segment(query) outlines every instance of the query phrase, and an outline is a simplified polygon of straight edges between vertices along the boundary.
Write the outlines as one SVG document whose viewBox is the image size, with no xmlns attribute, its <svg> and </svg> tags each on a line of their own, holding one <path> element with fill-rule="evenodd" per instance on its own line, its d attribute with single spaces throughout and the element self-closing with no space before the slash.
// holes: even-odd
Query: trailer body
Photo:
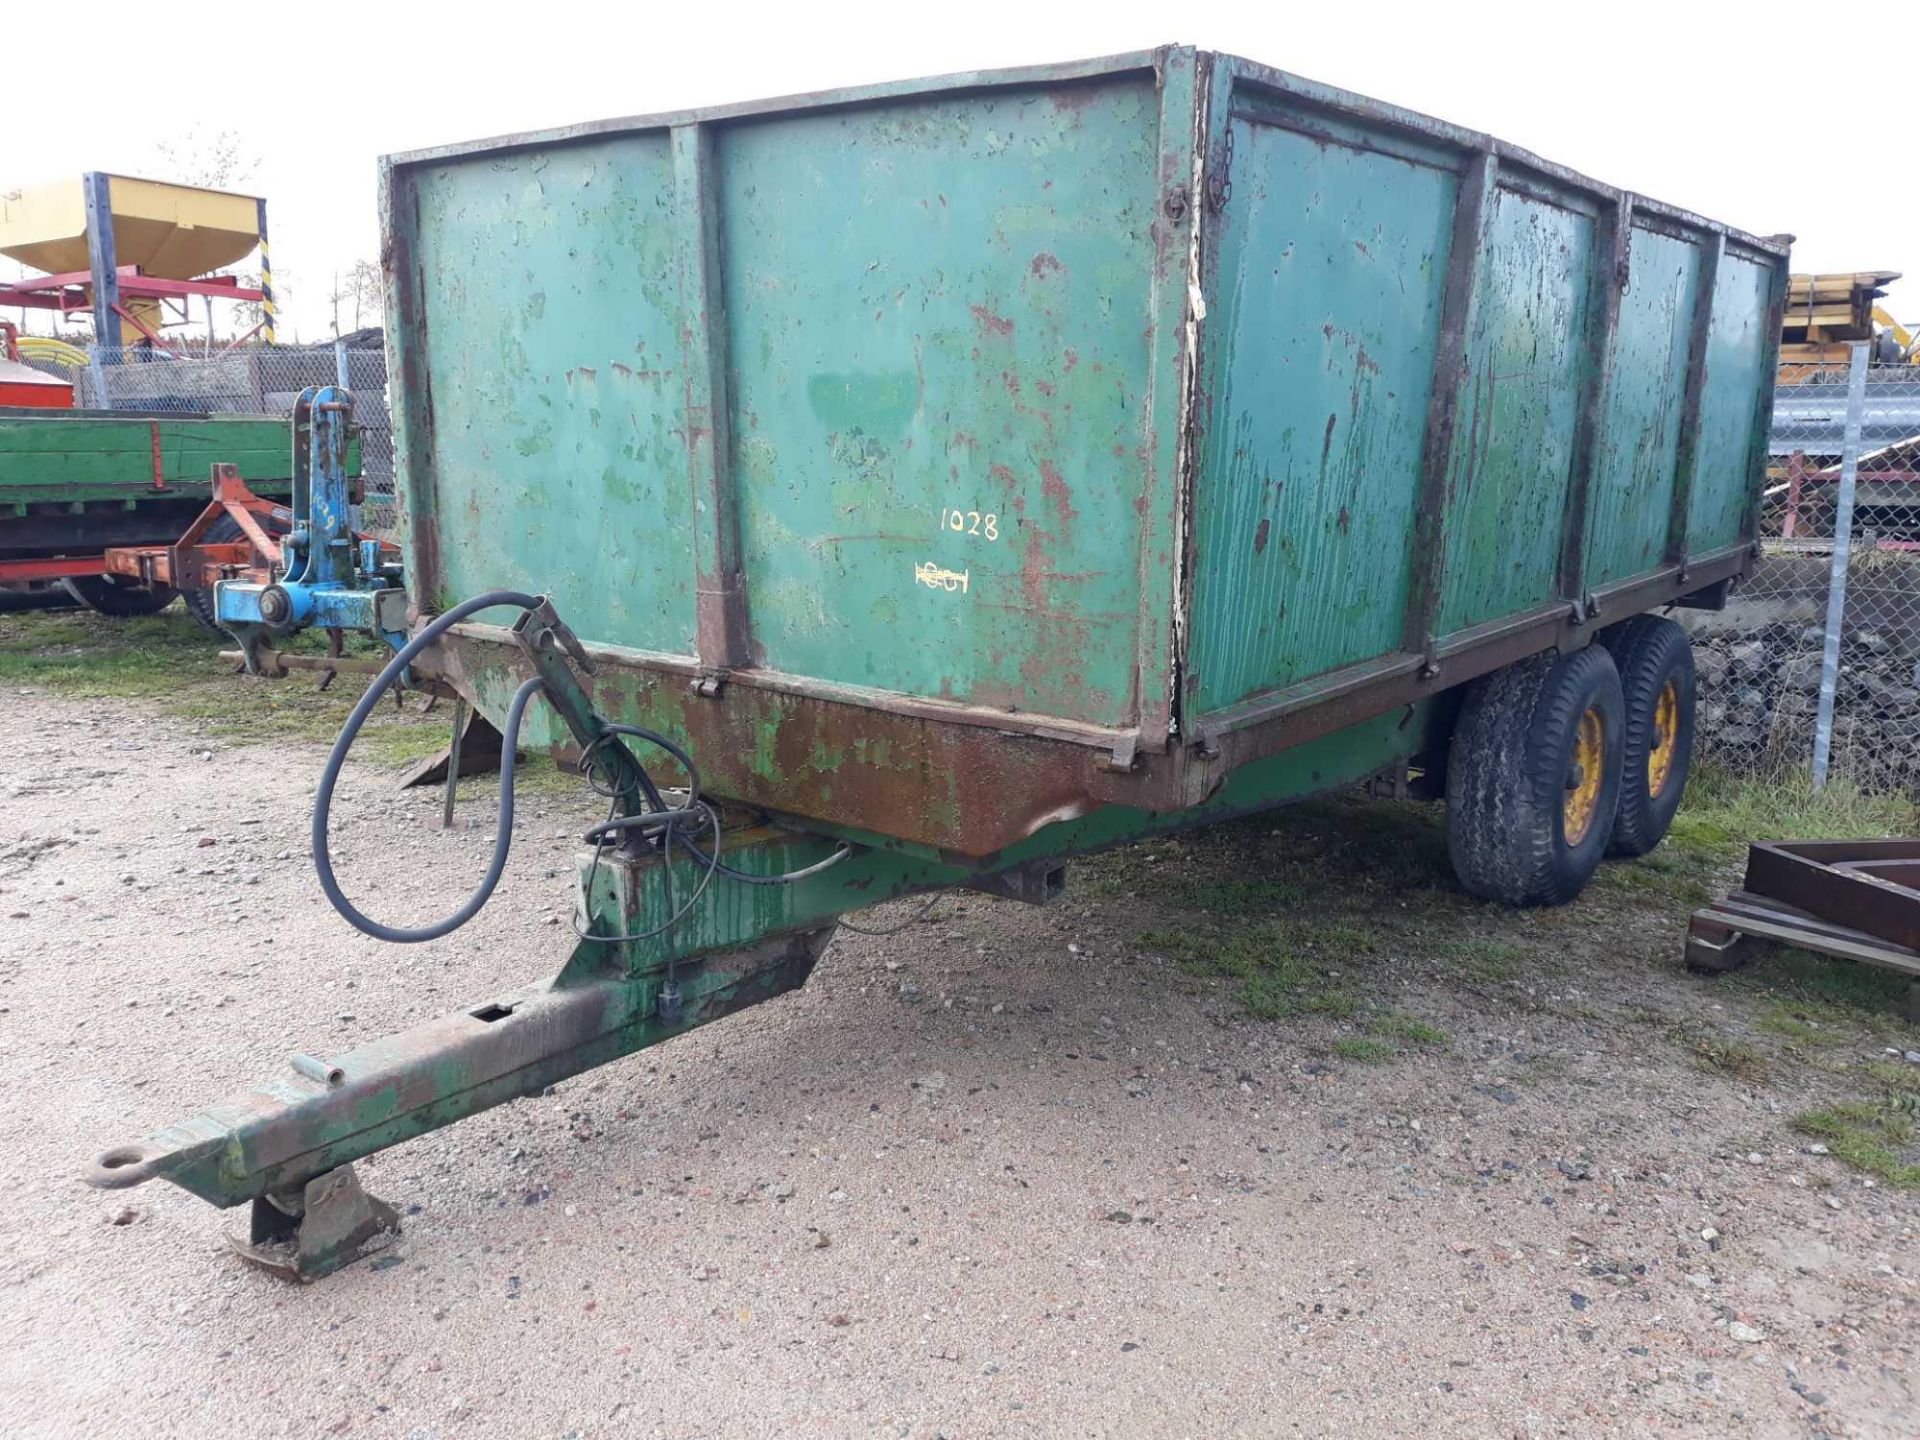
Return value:
<svg viewBox="0 0 1920 1440">
<path fill-rule="evenodd" d="M 400 473 L 417 594 L 452 598 L 501 584 L 547 592 L 603 661 L 595 695 L 608 713 L 689 742 L 717 793 L 807 821 L 981 858 L 1104 805 L 1159 813 L 1202 803 L 1243 764 L 1427 698 L 1527 653 L 1581 643 L 1599 626 L 1659 603 L 1714 593 L 1748 566 L 1786 268 L 1784 247 L 1584 178 L 1502 142 L 1227 56 L 1166 51 L 589 125 L 396 157 L 382 171 Z M 503 709 L 513 673 L 502 633 L 469 626 L 459 662 L 484 707 Z"/>
</svg>

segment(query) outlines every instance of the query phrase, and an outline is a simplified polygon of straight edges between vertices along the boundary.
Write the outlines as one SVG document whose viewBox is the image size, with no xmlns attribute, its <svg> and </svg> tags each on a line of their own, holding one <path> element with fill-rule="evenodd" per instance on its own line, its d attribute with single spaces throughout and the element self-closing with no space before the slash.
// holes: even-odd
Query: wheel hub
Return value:
<svg viewBox="0 0 1920 1440">
<path fill-rule="evenodd" d="M 1598 806 L 1604 762 L 1605 723 L 1597 707 L 1589 707 L 1580 717 L 1568 770 L 1562 806 L 1563 835 L 1568 846 L 1577 846 L 1584 840 L 1592 825 Z"/>
<path fill-rule="evenodd" d="M 1647 760 L 1647 784 L 1650 797 L 1660 797 L 1670 780 L 1676 755 L 1679 705 L 1677 685 L 1674 679 L 1668 679 L 1656 700 L 1652 741 Z"/>
</svg>

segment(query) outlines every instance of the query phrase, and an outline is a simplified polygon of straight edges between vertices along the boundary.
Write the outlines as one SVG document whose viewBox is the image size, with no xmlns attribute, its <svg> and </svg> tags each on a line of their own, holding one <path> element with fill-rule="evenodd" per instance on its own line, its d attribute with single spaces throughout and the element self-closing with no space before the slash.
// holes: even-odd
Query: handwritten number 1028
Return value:
<svg viewBox="0 0 1920 1440">
<path fill-rule="evenodd" d="M 998 514 L 951 508 L 944 508 L 942 514 L 942 526 L 949 531 L 982 537 L 990 541 L 997 541 L 999 537 Z"/>
</svg>

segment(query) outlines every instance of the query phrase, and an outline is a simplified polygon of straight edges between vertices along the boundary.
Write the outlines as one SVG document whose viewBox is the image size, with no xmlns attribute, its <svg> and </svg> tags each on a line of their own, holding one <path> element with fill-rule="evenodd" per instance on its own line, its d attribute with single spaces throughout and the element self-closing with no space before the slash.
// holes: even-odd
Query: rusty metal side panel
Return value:
<svg viewBox="0 0 1920 1440">
<path fill-rule="evenodd" d="M 1761 481 L 1753 452 L 1755 397 L 1773 382 L 1771 358 L 1779 330 L 1771 318 L 1775 272 L 1781 264 L 1727 249 L 1716 272 L 1697 448 L 1697 467 L 1690 499 L 1687 550 L 1698 555 L 1741 540 L 1753 496 Z"/>
<path fill-rule="evenodd" d="M 1251 695 L 1396 650 L 1402 638 L 1423 447 L 1458 179 L 1457 156 L 1372 127 L 1302 119 L 1284 105 L 1236 90 L 1232 97 L 1230 191 L 1219 219 L 1203 348 L 1208 387 L 1194 506 L 1195 548 L 1190 685 L 1202 715 Z"/>
<path fill-rule="evenodd" d="M 1151 73 L 1102 81 L 926 98 L 729 125 L 715 139 L 732 410 L 732 468 L 754 665 L 825 680 L 1120 726 L 1137 718 L 1143 514 L 1156 475 L 1148 425 L 1161 137 L 1159 97 Z"/>
<path fill-rule="evenodd" d="M 1579 401 L 1587 357 L 1588 301 L 1595 263 L 1595 220 L 1589 210 L 1516 189 L 1500 188 L 1489 219 L 1467 348 L 1467 372 L 1449 467 L 1443 533 L 1447 536 L 1438 627 L 1442 635 L 1547 604 L 1555 595 Z"/>
<path fill-rule="evenodd" d="M 691 655 L 696 645 L 694 519 L 686 430 L 687 359 L 683 334 L 674 166 L 665 131 L 437 164 L 406 172 L 400 246 L 389 243 L 389 268 L 407 267 L 396 285 L 405 455 L 414 569 L 433 588 L 420 601 L 428 606 L 503 585 L 544 592 L 583 629 L 647 651 Z"/>
<path fill-rule="evenodd" d="M 1590 493 L 1585 578 L 1592 589 L 1657 568 L 1667 542 L 1667 521 L 1679 456 L 1689 354 L 1689 334 L 1702 258 L 1698 243 L 1637 224 L 1631 236 L 1629 281 L 1621 300 L 1601 446 Z"/>
</svg>

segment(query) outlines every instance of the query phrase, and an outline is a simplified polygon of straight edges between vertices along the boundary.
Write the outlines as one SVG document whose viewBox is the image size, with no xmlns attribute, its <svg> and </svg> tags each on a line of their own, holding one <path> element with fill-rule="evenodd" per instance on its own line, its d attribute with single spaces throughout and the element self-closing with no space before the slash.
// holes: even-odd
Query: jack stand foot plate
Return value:
<svg viewBox="0 0 1920 1440">
<path fill-rule="evenodd" d="M 459 777 L 493 773 L 500 768 L 503 738 L 498 730 L 479 711 L 468 709 L 458 750 Z M 456 747 L 450 744 L 418 763 L 403 776 L 397 788 L 403 789 L 445 783 Z M 524 758 L 524 752 L 516 752 L 516 760 Z"/>
<path fill-rule="evenodd" d="M 248 1237 L 228 1236 L 233 1248 L 249 1263 L 296 1281 L 311 1282 L 390 1245 L 399 1232 L 399 1218 L 393 1207 L 365 1193 L 350 1164 L 313 1178 L 301 1191 L 285 1195 L 259 1197 L 252 1201 Z"/>
</svg>

